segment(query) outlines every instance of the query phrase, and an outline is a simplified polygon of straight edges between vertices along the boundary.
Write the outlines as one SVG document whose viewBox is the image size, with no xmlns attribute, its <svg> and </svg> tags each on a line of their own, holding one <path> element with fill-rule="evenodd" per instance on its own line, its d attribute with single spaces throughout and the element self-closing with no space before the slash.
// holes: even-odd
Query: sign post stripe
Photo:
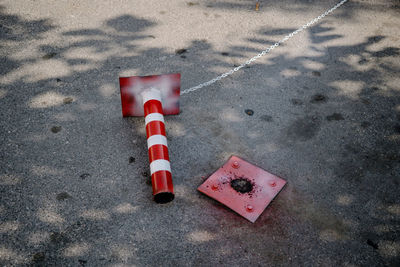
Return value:
<svg viewBox="0 0 400 267">
<path fill-rule="evenodd" d="M 160 94 L 160 92 L 152 88 L 143 93 L 143 103 L 145 118 L 145 123 L 147 138 L 147 142 L 150 166 L 150 170 L 152 179 L 153 194 L 157 200 L 157 194 L 163 194 L 167 193 L 172 194 L 173 199 L 173 189 L 171 169 L 168 152 L 167 140 L 166 136 L 162 105 Z"/>
<path fill-rule="evenodd" d="M 151 175 L 156 172 L 161 171 L 167 171 L 171 172 L 170 163 L 168 160 L 160 159 L 159 160 L 155 160 L 150 163 L 150 167 Z"/>
<path fill-rule="evenodd" d="M 151 122 L 154 121 L 160 121 L 164 123 L 164 118 L 163 114 L 159 113 L 152 113 L 148 114 L 145 118 L 145 125 L 146 125 Z"/>
</svg>

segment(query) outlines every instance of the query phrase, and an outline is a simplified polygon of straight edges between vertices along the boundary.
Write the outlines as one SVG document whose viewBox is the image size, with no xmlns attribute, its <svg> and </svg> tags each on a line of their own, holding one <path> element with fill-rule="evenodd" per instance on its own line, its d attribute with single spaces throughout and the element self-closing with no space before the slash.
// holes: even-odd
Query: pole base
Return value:
<svg viewBox="0 0 400 267">
<path fill-rule="evenodd" d="M 199 191 L 218 201 L 231 209 L 250 221 L 254 223 L 264 210 L 268 206 L 275 196 L 279 193 L 286 183 L 286 181 L 268 172 L 233 155 L 226 163 L 206 180 L 203 184 L 198 187 Z"/>
<path fill-rule="evenodd" d="M 174 199 L 174 194 L 170 192 L 161 192 L 163 193 L 159 193 L 155 195 L 154 196 L 154 201 L 159 204 L 164 204 L 170 202 Z"/>
</svg>

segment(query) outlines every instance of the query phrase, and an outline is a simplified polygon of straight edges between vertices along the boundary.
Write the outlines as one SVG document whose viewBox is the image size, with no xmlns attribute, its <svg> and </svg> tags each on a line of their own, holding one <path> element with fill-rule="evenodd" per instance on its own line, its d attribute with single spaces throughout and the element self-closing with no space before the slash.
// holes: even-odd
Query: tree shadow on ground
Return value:
<svg viewBox="0 0 400 267">
<path fill-rule="evenodd" d="M 270 54 L 266 64 L 257 63 L 240 73 L 208 88 L 205 94 L 198 92 L 181 100 L 184 104 L 181 116 L 168 118 L 168 131 L 172 164 L 177 163 L 174 172 L 177 200 L 166 206 L 152 205 L 148 178 L 143 119 L 121 119 L 117 77 L 123 70 L 139 76 L 151 73 L 182 72 L 184 82 L 211 78 L 219 74 L 217 70 L 231 68 L 235 63 L 215 50 L 206 40 L 194 40 L 185 53 L 173 53 L 162 47 L 146 47 L 140 42 L 157 38 L 149 33 L 156 23 L 127 14 L 107 20 L 101 29 L 93 28 L 62 32 L 63 44 L 39 44 L 36 56 L 17 56 L 29 45 L 26 40 L 40 38 L 56 27 L 47 21 L 30 21 L 17 16 L 2 14 L 3 19 L 1 37 L 13 52 L 3 55 L 1 106 L 0 132 L 5 141 L 1 145 L 1 165 L 0 203 L 2 248 L 0 262 L 4 264 L 61 265 L 147 264 L 151 262 L 165 265 L 258 264 L 285 265 L 289 262 L 298 265 L 321 264 L 395 264 L 398 260 L 398 205 L 397 194 L 399 166 L 400 93 L 392 80 L 399 73 L 399 65 L 392 59 L 399 59 L 399 48 L 390 46 L 370 49 L 384 40 L 386 36 L 373 35 L 354 45 L 329 45 L 330 41 L 340 39 L 341 35 L 332 33 L 335 29 L 322 23 L 312 27 L 308 33 L 311 49 L 317 54 L 292 57 L 284 54 Z M 247 224 L 226 208 L 195 192 L 194 187 L 201 183 L 200 177 L 215 170 L 232 153 L 238 154 L 289 180 L 289 185 L 254 224 Z M 293 29 L 260 29 L 257 38 L 248 41 L 254 44 L 275 42 Z M 19 72 L 20 67 L 42 65 L 59 67 L 65 70 L 47 76 L 33 72 Z M 241 61 L 252 48 L 231 46 L 226 52 Z M 238 102 L 245 98 L 255 112 L 253 116 L 246 115 Z M 204 111 L 204 106 L 196 105 L 196 100 L 205 103 L 213 112 Z M 201 157 L 195 159 L 188 147 L 198 151 Z M 283 98 L 288 102 L 278 107 L 273 103 Z M 224 89 L 233 97 L 220 98 Z M 250 72 L 259 79 L 246 78 Z"/>
<path fill-rule="evenodd" d="M 260 3 L 258 12 L 267 11 L 274 8 L 290 12 L 305 13 L 309 11 L 310 6 L 326 7 L 330 4 L 333 6 L 341 1 L 336 1 L 328 0 L 324 1 L 310 0 L 299 0 L 293 1 L 287 0 L 279 1 L 265 0 L 257 1 L 249 0 L 245 1 L 239 0 L 215 1 L 204 1 L 194 2 L 197 4 L 192 6 L 199 8 L 209 8 L 227 10 L 250 11 L 254 11 L 256 6 L 256 2 Z M 389 9 L 399 9 L 400 7 L 398 1 L 393 0 L 389 1 L 383 1 L 376 3 L 373 7 L 367 3 L 360 1 L 348 1 L 346 4 L 346 9 L 337 16 L 341 18 L 354 18 L 354 14 L 353 12 L 359 9 L 370 10 L 378 10 L 383 11 Z"/>
</svg>

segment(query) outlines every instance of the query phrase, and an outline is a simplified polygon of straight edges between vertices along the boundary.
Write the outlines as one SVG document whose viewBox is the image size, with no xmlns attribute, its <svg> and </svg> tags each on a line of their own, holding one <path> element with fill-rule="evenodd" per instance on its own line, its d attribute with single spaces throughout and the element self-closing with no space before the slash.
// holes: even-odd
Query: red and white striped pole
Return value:
<svg viewBox="0 0 400 267">
<path fill-rule="evenodd" d="M 160 91 L 154 88 L 146 89 L 142 94 L 144 110 L 146 132 L 147 136 L 147 142 L 149 157 L 151 177 L 153 190 L 154 200 L 158 203 L 166 203 L 172 201 L 174 197 L 172 178 L 168 150 L 166 134 L 164 120 L 164 116 L 161 99 L 161 95 Z"/>
</svg>

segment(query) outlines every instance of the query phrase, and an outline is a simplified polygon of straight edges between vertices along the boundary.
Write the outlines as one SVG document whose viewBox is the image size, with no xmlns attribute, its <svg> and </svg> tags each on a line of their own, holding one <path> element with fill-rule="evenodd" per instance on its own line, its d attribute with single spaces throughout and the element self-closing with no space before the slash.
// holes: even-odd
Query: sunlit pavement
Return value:
<svg viewBox="0 0 400 267">
<path fill-rule="evenodd" d="M 334 0 L 324 1 L 302 0 L 260 1 L 259 10 L 255 11 L 256 1 L 223 0 L 219 1 L 127 1 L 42 1 L 7 0 L 0 3 L 1 72 L 0 85 L 0 265 L 75 266 L 213 266 L 217 265 L 240 266 L 361 266 L 398 265 L 400 260 L 400 209 L 399 196 L 400 152 L 400 54 L 399 45 L 400 1 L 351 0 L 315 25 L 299 34 L 249 66 L 210 86 L 181 96 L 181 115 L 165 117 L 176 200 L 160 206 L 152 200 L 144 118 L 122 118 L 118 77 L 180 72 L 183 90 L 207 81 L 239 65 L 336 4 Z M 195 189 L 232 155 L 236 155 L 286 180 L 287 185 L 255 223 L 251 223 Z"/>
</svg>

